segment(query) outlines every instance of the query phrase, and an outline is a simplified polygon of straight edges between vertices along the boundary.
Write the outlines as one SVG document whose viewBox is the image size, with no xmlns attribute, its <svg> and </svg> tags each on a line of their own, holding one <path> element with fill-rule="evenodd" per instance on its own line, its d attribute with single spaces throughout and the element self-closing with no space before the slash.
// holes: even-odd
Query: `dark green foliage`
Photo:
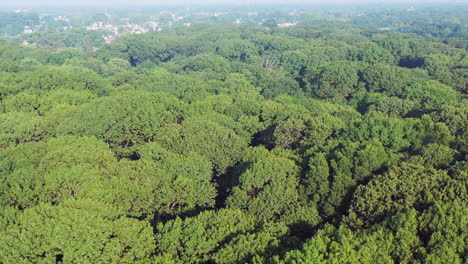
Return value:
<svg viewBox="0 0 468 264">
<path fill-rule="evenodd" d="M 84 138 L 62 137 L 52 139 L 48 142 L 30 143 L 9 148 L 1 152 L 2 157 L 1 180 L 1 203 L 18 208 L 27 208 L 35 206 L 41 202 L 56 203 L 64 199 L 78 195 L 87 183 L 97 180 L 99 175 L 97 170 L 100 164 L 108 162 L 113 159 L 105 144 L 93 138 Z"/>
<path fill-rule="evenodd" d="M 252 59 L 256 54 L 255 46 L 249 41 L 240 39 L 234 39 L 230 40 L 220 41 L 216 49 L 216 53 L 226 58 L 239 60 L 244 62 L 248 62 L 252 60 Z"/>
<path fill-rule="evenodd" d="M 423 81 L 427 78 L 422 70 L 412 70 L 385 64 L 378 63 L 370 65 L 363 70 L 362 75 L 362 80 L 366 83 L 366 87 L 369 92 L 379 92 L 384 93 L 388 95 L 402 97 L 404 94 L 405 88 L 415 83 Z"/>
<path fill-rule="evenodd" d="M 64 118 L 58 121 L 55 133 L 59 135 L 71 134 L 78 135 L 94 136 L 102 139 L 113 147 L 117 147 L 126 148 L 133 145 L 151 141 L 156 138 L 158 130 L 162 128 L 166 123 L 175 123 L 181 116 L 182 106 L 178 99 L 170 95 L 162 93 L 151 93 L 144 91 L 131 91 L 112 97 L 104 97 L 96 99 L 87 104 L 84 104 L 66 114 Z"/>
<path fill-rule="evenodd" d="M 314 153 L 310 158 L 307 172 L 302 181 L 302 188 L 303 194 L 310 203 L 317 204 L 322 215 L 327 217 L 343 211 L 347 208 L 348 202 L 352 193 L 358 184 L 366 180 L 370 177 L 394 163 L 398 156 L 391 153 L 377 140 L 372 141 L 356 142 L 343 142 L 335 149 L 328 154 L 324 153 Z"/>
<path fill-rule="evenodd" d="M 399 211 L 411 208 L 424 209 L 438 201 L 443 202 L 453 202 L 458 201 L 466 206 L 467 186 L 465 181 L 457 181 L 453 179 L 444 171 L 437 170 L 419 165 L 404 163 L 399 166 L 394 167 L 386 173 L 372 180 L 366 185 L 358 186 L 350 207 L 350 217 L 353 222 L 358 225 L 363 224 L 371 224 L 383 219 L 386 215 L 390 215 Z"/>
<path fill-rule="evenodd" d="M 336 99 L 341 100 L 345 99 L 353 93 L 355 92 L 358 87 L 359 83 L 358 68 L 358 64 L 354 63 L 346 62 L 342 61 L 329 64 L 321 68 L 316 78 L 317 78 L 312 85 L 312 90 L 313 94 L 319 98 L 324 99 Z"/>
<path fill-rule="evenodd" d="M 337 229 L 331 226 L 327 226 L 321 230 L 311 239 L 305 244 L 302 250 L 296 250 L 288 252 L 284 259 L 274 258 L 273 263 L 362 263 L 393 263 L 391 256 L 388 253 L 392 241 L 388 238 L 384 239 L 385 233 L 381 231 L 365 235 L 356 234 L 347 228 L 343 227 Z"/>
<path fill-rule="evenodd" d="M 111 52 L 121 52 L 125 53 L 124 58 L 128 60 L 133 66 L 135 66 L 144 62 L 149 61 L 157 63 L 159 62 L 168 60 L 172 55 L 170 51 L 167 48 L 168 43 L 165 40 L 156 38 L 156 35 L 147 35 L 140 37 L 133 35 L 131 35 L 121 40 L 110 48 Z"/>
<path fill-rule="evenodd" d="M 362 121 L 358 122 L 354 128 L 349 129 L 349 137 L 353 140 L 367 140 L 373 138 L 377 139 L 385 147 L 394 152 L 399 152 L 414 147 L 421 133 L 416 130 L 416 122 L 413 120 L 402 119 L 398 117 L 389 117 L 383 114 L 375 112 L 370 112 Z"/>
<path fill-rule="evenodd" d="M 150 257 L 154 249 L 154 239 L 150 225 L 146 222 L 135 219 L 127 218 L 116 212 L 114 208 L 103 203 L 86 199 L 79 200 L 67 200 L 62 205 L 56 206 L 45 204 L 41 204 L 33 208 L 29 208 L 17 213 L 8 226 L 2 227 L 0 234 L 2 238 L 0 245 L 0 260 L 5 263 L 12 262 L 26 263 L 31 262 L 55 262 L 59 260 L 69 263 L 85 263 L 104 262 L 109 263 L 119 261 L 135 263 L 142 263 Z"/>
<path fill-rule="evenodd" d="M 191 151 L 196 152 L 208 158 L 219 172 L 223 172 L 228 167 L 233 165 L 240 159 L 242 151 L 248 145 L 247 140 L 239 136 L 232 130 L 220 124 L 208 120 L 198 119 L 193 119 L 185 120 L 179 128 L 173 127 L 167 127 L 168 130 L 163 130 L 163 133 L 167 131 L 172 134 L 169 142 L 166 138 L 158 139 L 163 145 L 178 152 L 182 152 Z"/>
<path fill-rule="evenodd" d="M 44 67 L 36 71 L 28 72 L 23 72 L 19 74 L 12 75 L 8 78 L 2 79 L 8 87 L 16 92 L 33 89 L 48 91 L 63 88 L 74 90 L 88 90 L 98 95 L 104 95 L 108 94 L 108 85 L 101 76 L 85 68 L 65 67 L 58 67 L 51 66 L 47 67 Z"/>
<path fill-rule="evenodd" d="M 423 261 L 430 263 L 442 263 L 446 262 L 455 263 L 463 263 L 466 259 L 466 246 L 467 236 L 465 231 L 468 226 L 467 214 L 468 214 L 466 207 L 459 204 L 454 204 L 440 205 L 438 204 L 432 207 L 426 212 L 421 215 L 420 232 L 426 239 L 427 247 L 424 251 Z"/>
<path fill-rule="evenodd" d="M 216 72 L 230 72 L 230 68 L 229 61 L 220 56 L 215 55 L 211 54 L 201 54 L 187 59 L 187 64 L 182 68 L 187 71 L 203 71 L 210 70 Z"/>
<path fill-rule="evenodd" d="M 261 93 L 265 98 L 269 99 L 277 96 L 282 94 L 286 94 L 298 97 L 303 97 L 304 94 L 298 82 L 292 78 L 275 73 L 276 74 L 270 74 L 266 76 L 270 77 L 264 81 L 261 85 L 263 88 Z"/>
<path fill-rule="evenodd" d="M 382 112 L 390 116 L 397 116 L 404 117 L 416 109 L 416 103 L 411 100 L 405 99 L 401 99 L 397 97 L 384 97 L 379 99 L 372 105 L 368 109 L 371 111 L 377 111 Z"/>
<path fill-rule="evenodd" d="M 28 142 L 41 140 L 46 133 L 46 128 L 41 117 L 35 113 L 15 112 L 10 113 L 0 114 L 0 146 L 5 147 L 17 144 Z"/>
<path fill-rule="evenodd" d="M 395 63 L 395 59 L 393 55 L 388 50 L 381 47 L 376 44 L 372 43 L 369 43 L 364 46 L 357 49 L 352 52 L 351 57 L 356 60 L 372 63 L 372 64 L 376 63 L 393 64 Z"/>
<path fill-rule="evenodd" d="M 280 216 L 298 203 L 298 195 L 297 191 L 298 185 L 298 168 L 292 159 L 280 155 L 288 155 L 288 153 L 269 153 L 265 148 L 251 148 L 244 152 L 241 166 L 243 167 L 242 174 L 238 175 L 238 186 L 234 187 L 230 196 L 227 202 L 228 207 L 244 209 L 251 214 L 263 220 L 273 219 Z"/>
<path fill-rule="evenodd" d="M 410 263 L 414 261 L 424 263 L 463 263 L 466 259 L 466 229 L 468 222 L 466 218 L 467 209 L 457 204 L 437 204 L 420 213 L 413 209 L 388 217 L 385 222 L 368 229 L 353 231 L 343 226 L 337 227 L 327 226 L 321 230 L 299 250 L 294 250 L 287 253 L 283 259 L 276 257 L 272 259 L 272 263 L 306 263 L 310 262 L 325 263 L 376 263 Z"/>
</svg>

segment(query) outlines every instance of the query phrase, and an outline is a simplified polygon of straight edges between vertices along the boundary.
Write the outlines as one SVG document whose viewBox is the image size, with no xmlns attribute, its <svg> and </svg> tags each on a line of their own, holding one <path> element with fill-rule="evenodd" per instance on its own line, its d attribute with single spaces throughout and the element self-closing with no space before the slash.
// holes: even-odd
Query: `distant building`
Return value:
<svg viewBox="0 0 468 264">
<path fill-rule="evenodd" d="M 146 33 L 150 30 L 141 25 L 135 24 L 126 24 L 128 25 L 124 25 L 123 27 L 126 31 L 127 32 L 134 34 L 141 34 Z"/>
<path fill-rule="evenodd" d="M 148 23 L 150 28 L 153 30 L 157 30 L 157 29 L 159 26 L 160 25 L 156 22 L 153 21 Z"/>
<path fill-rule="evenodd" d="M 23 34 L 30 34 L 34 32 L 34 30 L 28 26 L 25 26 L 23 32 Z"/>
<path fill-rule="evenodd" d="M 108 24 L 104 24 L 104 22 L 95 22 L 90 26 L 86 27 L 87 30 L 107 30 L 111 31 L 115 34 L 117 35 L 119 30 L 119 27 L 114 25 Z"/>
<path fill-rule="evenodd" d="M 56 17 L 52 20 L 57 21 L 71 22 L 70 21 L 70 19 L 69 19 L 64 16 L 59 16 L 57 17 Z"/>
<path fill-rule="evenodd" d="M 276 25 L 280 28 L 285 28 L 295 26 L 297 25 L 297 22 L 293 22 L 295 23 L 286 23 L 278 24 Z"/>
<path fill-rule="evenodd" d="M 106 44 L 109 44 L 113 42 L 117 39 L 117 35 L 103 35 L 103 38 Z"/>
<path fill-rule="evenodd" d="M 208 16 L 211 16 L 211 13 L 207 12 L 198 12 L 194 13 L 194 15 L 199 16 L 206 16 L 204 17 Z"/>
</svg>

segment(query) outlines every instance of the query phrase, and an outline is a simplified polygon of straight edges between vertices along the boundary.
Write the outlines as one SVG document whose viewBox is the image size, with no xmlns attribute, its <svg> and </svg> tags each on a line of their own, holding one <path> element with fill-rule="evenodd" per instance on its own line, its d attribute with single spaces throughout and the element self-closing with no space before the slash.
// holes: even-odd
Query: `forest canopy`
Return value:
<svg viewBox="0 0 468 264">
<path fill-rule="evenodd" d="M 82 29 L 37 32 L 26 37 L 33 45 L 22 43 L 24 37 L 10 37 L 40 19 L 33 14 L 0 15 L 0 32 L 11 36 L 0 40 L 0 263 L 468 263 L 468 62 L 466 13 L 448 9 L 396 10 L 391 11 L 368 9 L 360 16 L 346 18 L 343 11 L 329 12 L 327 17 L 304 13 L 302 22 L 289 27 L 281 26 L 285 17 L 280 11 L 266 18 L 263 25 L 226 22 L 228 18 L 183 22 L 188 24 L 142 34 L 123 34 L 111 43 L 105 44 L 101 32 Z M 94 18 L 111 20 L 109 16 L 101 15 Z M 381 28 L 393 27 L 398 23 L 402 24 L 395 30 Z"/>
</svg>

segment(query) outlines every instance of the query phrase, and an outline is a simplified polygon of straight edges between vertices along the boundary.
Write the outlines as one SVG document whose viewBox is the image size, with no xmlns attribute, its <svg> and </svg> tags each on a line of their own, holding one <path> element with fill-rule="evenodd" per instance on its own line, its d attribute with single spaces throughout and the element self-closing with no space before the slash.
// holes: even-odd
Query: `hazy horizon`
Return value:
<svg viewBox="0 0 468 264">
<path fill-rule="evenodd" d="M 312 5 L 341 5 L 364 4 L 376 4 L 380 5 L 389 4 L 423 4 L 446 3 L 467 3 L 467 0 L 384 0 L 331 0 L 327 1 L 309 0 L 225 0 L 221 1 L 209 0 L 175 0 L 171 1 L 155 0 L 102 0 L 98 1 L 94 0 L 70 0 L 66 1 L 62 0 L 17 0 L 13 1 L 7 0 L 0 0 L 0 6 L 32 6 L 36 7 L 45 6 L 104 6 L 108 5 L 115 6 L 128 6 L 130 5 L 137 6 L 173 5 L 184 5 L 188 4 L 195 5 L 264 5 L 268 4 L 277 5 L 293 4 Z"/>
</svg>

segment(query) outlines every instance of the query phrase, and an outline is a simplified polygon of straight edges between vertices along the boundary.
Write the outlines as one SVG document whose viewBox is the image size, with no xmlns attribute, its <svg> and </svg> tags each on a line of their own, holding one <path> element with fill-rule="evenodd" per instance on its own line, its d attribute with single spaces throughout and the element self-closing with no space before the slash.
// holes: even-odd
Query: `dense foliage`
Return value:
<svg viewBox="0 0 468 264">
<path fill-rule="evenodd" d="M 94 52 L 53 45 L 25 46 L 8 39 L 0 44 L 0 263 L 397 263 L 468 263 L 468 106 L 467 102 L 468 52 L 466 48 L 466 27 L 449 29 L 442 24 L 443 11 L 431 21 L 440 26 L 422 34 L 430 26 L 419 17 L 409 21 L 417 25 L 406 33 L 377 30 L 403 14 L 389 13 L 385 24 L 379 11 L 352 22 L 319 20 L 284 29 L 245 25 L 201 24 L 153 33 L 124 36 Z M 87 41 L 78 30 L 64 35 L 78 47 Z M 24 17 L 17 25 L 29 23 L 35 17 Z M 15 33 L 16 28 L 2 28 Z"/>
</svg>

